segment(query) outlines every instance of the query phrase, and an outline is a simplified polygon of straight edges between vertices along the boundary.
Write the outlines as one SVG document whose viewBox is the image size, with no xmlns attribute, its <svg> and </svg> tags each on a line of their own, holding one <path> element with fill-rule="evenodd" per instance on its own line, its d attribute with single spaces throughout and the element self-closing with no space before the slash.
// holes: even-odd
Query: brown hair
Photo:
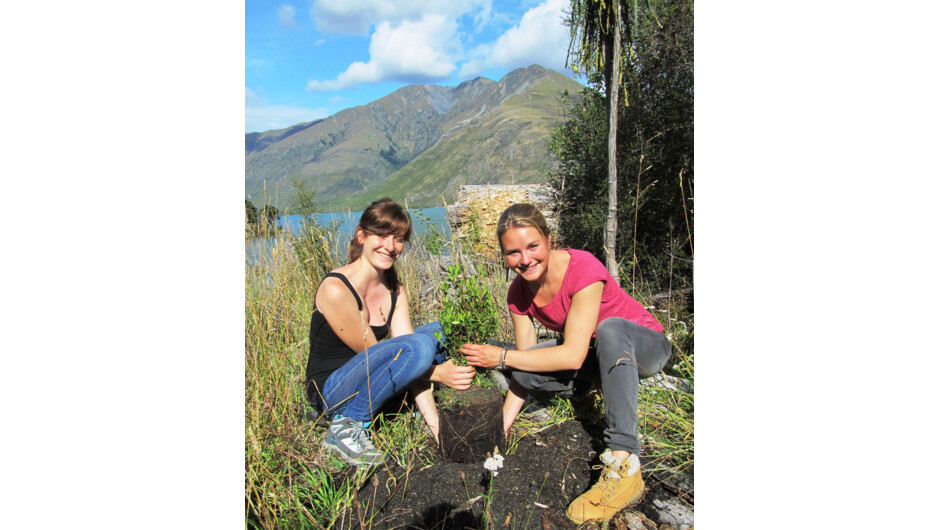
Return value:
<svg viewBox="0 0 940 530">
<path fill-rule="evenodd" d="M 511 228 L 526 227 L 533 226 L 546 238 L 550 238 L 550 232 L 545 219 L 541 211 L 531 204 L 522 203 L 518 203 L 510 206 L 502 213 L 497 224 L 496 237 L 501 251 L 503 248 L 501 237 Z"/>
<path fill-rule="evenodd" d="M 410 240 L 413 228 L 410 216 L 403 208 L 390 198 L 384 198 L 373 202 L 362 214 L 350 242 L 348 252 L 348 259 L 350 263 L 360 258 L 362 250 L 362 244 L 357 241 L 356 233 L 360 230 L 366 233 L 384 236 L 391 234 L 402 237 L 406 242 Z M 394 265 L 383 274 L 383 281 L 388 289 L 397 289 L 399 282 L 396 269 Z"/>
</svg>

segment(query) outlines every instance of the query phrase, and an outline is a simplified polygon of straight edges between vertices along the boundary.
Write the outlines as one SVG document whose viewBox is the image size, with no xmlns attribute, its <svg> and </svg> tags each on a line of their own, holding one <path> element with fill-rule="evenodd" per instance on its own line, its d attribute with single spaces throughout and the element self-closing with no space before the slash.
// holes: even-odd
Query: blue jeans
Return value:
<svg viewBox="0 0 940 530">
<path fill-rule="evenodd" d="M 362 422 L 371 421 L 373 413 L 392 397 L 404 391 L 416 380 L 424 375 L 432 364 L 441 364 L 446 358 L 442 351 L 442 345 L 435 336 L 435 332 L 443 333 L 440 323 L 435 322 L 415 328 L 415 333 L 384 340 L 359 353 L 330 375 L 325 382 L 322 396 L 330 418 L 340 415 Z"/>
<path fill-rule="evenodd" d="M 604 396 L 605 412 L 608 425 L 604 431 L 604 443 L 612 450 L 625 450 L 640 455 L 640 446 L 637 434 L 637 412 L 639 379 L 649 377 L 658 372 L 664 367 L 671 355 L 671 345 L 665 335 L 618 317 L 611 317 L 602 321 L 597 325 L 595 338 L 590 345 L 586 358 L 580 369 L 545 373 L 526 372 L 517 370 L 512 372 L 512 379 L 524 389 L 570 394 L 574 379 L 594 381 L 600 380 Z M 550 347 L 563 343 L 563 339 L 540 343 L 530 349 Z"/>
</svg>

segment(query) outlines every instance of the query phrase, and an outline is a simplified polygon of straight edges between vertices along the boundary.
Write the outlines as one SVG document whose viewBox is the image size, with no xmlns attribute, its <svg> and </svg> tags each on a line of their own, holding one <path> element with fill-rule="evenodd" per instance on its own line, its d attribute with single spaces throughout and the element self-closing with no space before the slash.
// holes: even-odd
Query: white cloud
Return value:
<svg viewBox="0 0 940 530">
<path fill-rule="evenodd" d="M 369 49 L 370 56 L 367 62 L 355 61 L 334 79 L 309 81 L 306 88 L 311 91 L 332 91 L 352 88 L 360 84 L 390 81 L 421 83 L 445 81 L 459 69 L 458 77 L 464 79 L 483 74 L 489 68 L 510 69 L 537 64 L 563 72 L 569 39 L 568 29 L 563 25 L 564 10 L 569 7 L 568 0 L 545 0 L 525 12 L 518 24 L 511 27 L 495 40 L 478 44 L 468 55 L 464 51 L 464 41 L 470 42 L 483 35 L 482 31 L 496 19 L 504 19 L 506 15 L 493 6 L 493 0 L 469 0 L 465 2 L 442 0 L 315 0 L 309 12 L 320 31 L 361 35 L 371 34 Z M 464 15 L 470 17 L 473 29 L 460 31 L 456 20 Z"/>
<path fill-rule="evenodd" d="M 276 11 L 279 23 L 280 26 L 288 28 L 297 28 L 298 26 L 295 20 L 296 9 L 293 5 L 285 4 L 279 5 Z"/>
<path fill-rule="evenodd" d="M 425 14 L 419 21 L 404 21 L 396 27 L 387 22 L 380 23 L 372 36 L 369 48 L 370 58 L 368 63 L 354 62 L 334 80 L 323 81 L 315 80 L 309 82 L 306 89 L 314 91 L 338 90 L 353 87 L 361 83 L 375 83 L 390 80 L 418 83 L 440 80 L 448 77 L 456 68 L 456 60 L 460 52 L 456 20 L 440 15 Z"/>
<path fill-rule="evenodd" d="M 487 66 L 485 62 L 481 60 L 472 60 L 462 63 L 458 76 L 462 79 L 474 78 L 480 75 L 486 70 Z"/>
<path fill-rule="evenodd" d="M 493 44 L 487 62 L 491 64 L 507 68 L 524 67 L 533 64 L 539 64 L 545 67 L 560 70 L 564 69 L 565 59 L 570 38 L 568 29 L 563 24 L 564 10 L 569 4 L 564 0 L 547 0 L 544 3 L 526 12 L 519 24 L 511 28 Z"/>
<path fill-rule="evenodd" d="M 463 77 L 470 77 L 478 74 L 488 67 L 513 68 L 529 66 L 535 64 L 560 71 L 564 70 L 568 44 L 570 39 L 568 29 L 563 25 L 564 10 L 569 6 L 565 0 L 546 0 L 545 2 L 527 11 L 519 23 L 508 30 L 493 43 L 479 45 L 470 52 L 470 59 L 462 65 L 459 75 Z"/>
<path fill-rule="evenodd" d="M 293 107 L 282 105 L 267 105 L 262 97 L 246 86 L 245 115 L 245 132 L 260 132 L 285 128 L 297 124 L 327 117 L 330 113 L 324 108 L 313 109 L 298 107 Z"/>
<path fill-rule="evenodd" d="M 479 11 L 474 14 L 473 18 L 475 29 L 478 31 L 493 20 L 493 13 L 491 3 L 486 3 L 486 5 L 482 5 Z"/>
<path fill-rule="evenodd" d="M 454 20 L 465 14 L 480 11 L 474 18 L 488 18 L 491 8 L 492 0 L 357 0 L 314 0 L 310 12 L 310 16 L 319 31 L 329 33 L 336 33 L 358 35 L 367 35 L 371 27 L 386 22 L 395 26 L 404 21 L 415 21 L 420 19 L 426 14 L 438 14 Z"/>
</svg>

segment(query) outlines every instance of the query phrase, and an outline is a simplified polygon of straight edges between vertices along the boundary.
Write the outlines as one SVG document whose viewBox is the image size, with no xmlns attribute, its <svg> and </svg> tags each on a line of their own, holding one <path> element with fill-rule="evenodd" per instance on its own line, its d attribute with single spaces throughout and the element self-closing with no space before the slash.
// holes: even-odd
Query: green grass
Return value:
<svg viewBox="0 0 940 530">
<path fill-rule="evenodd" d="M 338 253 L 329 230 L 315 228 L 302 236 L 275 235 L 268 254 L 245 267 L 245 515 L 247 528 L 292 528 L 369 527 L 371 515 L 381 508 L 373 498 L 359 498 L 357 492 L 369 474 L 343 465 L 321 447 L 323 429 L 305 418 L 304 376 L 308 347 L 309 322 L 314 303 L 314 291 L 326 272 L 343 264 L 346 252 Z M 639 417 L 645 452 L 680 470 L 694 459 L 694 396 L 660 389 L 641 389 Z M 405 468 L 387 487 L 407 489 L 409 474 L 429 464 L 432 439 L 421 418 L 405 408 L 400 414 L 381 414 L 375 418 L 375 443 L 388 454 L 388 460 Z M 412 321 L 416 325 L 436 320 L 440 309 L 440 284 L 445 276 L 417 235 L 398 264 L 400 274 L 410 293 Z M 577 416 L 603 422 L 603 396 L 595 392 L 574 400 L 555 398 L 550 404 L 551 419 L 539 422 L 520 417 L 514 425 L 506 454 L 513 453 L 521 440 L 546 426 Z M 670 313 L 656 313 L 672 335 L 676 349 L 666 373 L 694 381 L 694 358 L 692 350 L 692 316 L 670 307 Z M 507 284 L 503 272 L 490 270 L 486 279 L 500 304 L 500 340 L 512 340 L 512 328 L 505 302 Z M 640 293 L 630 293 L 642 301 Z"/>
</svg>

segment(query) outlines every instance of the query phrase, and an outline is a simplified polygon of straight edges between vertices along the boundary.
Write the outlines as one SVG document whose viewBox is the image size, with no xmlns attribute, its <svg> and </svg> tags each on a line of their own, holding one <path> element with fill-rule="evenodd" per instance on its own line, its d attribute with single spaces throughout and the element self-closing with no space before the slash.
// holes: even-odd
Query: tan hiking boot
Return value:
<svg viewBox="0 0 940 530">
<path fill-rule="evenodd" d="M 608 520 L 621 510 L 640 499 L 644 490 L 644 483 L 641 477 L 639 458 L 633 453 L 627 459 L 625 469 L 621 469 L 622 464 L 621 459 L 612 457 L 610 449 L 606 449 L 600 456 L 601 461 L 604 465 L 600 477 L 594 486 L 576 499 L 569 505 L 566 514 L 569 519 L 578 524 L 593 520 Z"/>
</svg>

